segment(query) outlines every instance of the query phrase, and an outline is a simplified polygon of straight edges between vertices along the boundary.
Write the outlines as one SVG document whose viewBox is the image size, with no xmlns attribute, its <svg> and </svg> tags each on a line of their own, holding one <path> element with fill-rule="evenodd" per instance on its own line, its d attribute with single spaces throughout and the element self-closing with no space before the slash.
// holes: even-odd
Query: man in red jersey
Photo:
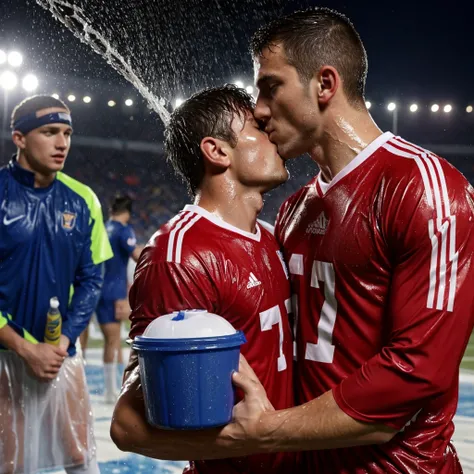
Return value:
<svg viewBox="0 0 474 474">
<path fill-rule="evenodd" d="M 308 152 L 322 171 L 283 204 L 277 220 L 276 235 L 282 244 L 297 297 L 297 358 L 296 381 L 298 408 L 275 412 L 262 410 L 264 392 L 261 388 L 235 410 L 235 421 L 221 432 L 221 442 L 244 454 L 261 451 L 309 450 L 304 454 L 307 473 L 456 473 L 463 472 L 451 440 L 458 395 L 458 368 L 474 323 L 472 273 L 474 262 L 474 191 L 464 177 L 442 158 L 401 138 L 380 131 L 365 107 L 364 93 L 368 59 L 361 41 L 350 21 L 339 13 L 319 7 L 278 19 L 258 31 L 251 42 L 259 95 L 254 113 L 285 160 Z M 246 381 L 247 391 L 255 383 Z"/>
<path fill-rule="evenodd" d="M 131 338 L 141 335 L 150 322 L 159 316 L 183 309 L 204 308 L 227 319 L 236 328 L 244 332 L 248 342 L 242 346 L 242 352 L 265 387 L 270 401 L 275 409 L 283 409 L 294 405 L 292 382 L 292 339 L 287 311 L 290 306 L 289 276 L 276 240 L 270 232 L 256 221 L 263 204 L 262 194 L 287 180 L 288 173 L 274 146 L 253 117 L 253 100 L 244 90 L 231 86 L 203 91 L 193 96 L 173 113 L 166 131 L 166 146 L 168 157 L 187 185 L 194 200 L 154 235 L 140 256 L 130 294 L 131 309 Z M 141 391 L 136 356 L 132 352 L 131 361 L 124 377 L 124 389 L 115 409 L 111 431 L 112 438 L 120 449 L 159 458 L 176 459 L 202 459 L 225 456 L 225 450 L 218 451 L 212 444 L 221 429 L 187 432 L 160 431 L 147 425 Z M 295 470 L 293 454 L 264 454 L 248 457 L 191 463 L 188 472 L 203 474 L 220 474 L 289 473 Z"/>
</svg>

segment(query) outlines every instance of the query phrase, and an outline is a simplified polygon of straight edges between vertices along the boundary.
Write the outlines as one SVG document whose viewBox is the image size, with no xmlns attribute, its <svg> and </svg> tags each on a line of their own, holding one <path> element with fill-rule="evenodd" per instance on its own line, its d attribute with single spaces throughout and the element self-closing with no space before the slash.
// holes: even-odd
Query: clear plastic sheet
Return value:
<svg viewBox="0 0 474 474">
<path fill-rule="evenodd" d="M 41 382 L 30 375 L 24 362 L 12 351 L 1 351 L 0 356 L 0 474 L 31 474 L 40 469 L 64 466 L 87 465 L 96 453 L 91 406 L 86 381 L 82 356 L 78 354 L 65 360 L 56 379 L 50 382 Z"/>
</svg>

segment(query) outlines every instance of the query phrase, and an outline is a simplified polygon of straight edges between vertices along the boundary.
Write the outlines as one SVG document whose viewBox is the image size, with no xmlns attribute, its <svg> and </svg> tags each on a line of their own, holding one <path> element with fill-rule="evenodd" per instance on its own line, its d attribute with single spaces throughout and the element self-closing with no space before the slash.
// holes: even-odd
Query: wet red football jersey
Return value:
<svg viewBox="0 0 474 474">
<path fill-rule="evenodd" d="M 289 278 L 278 244 L 273 235 L 258 223 L 255 235 L 232 226 L 200 207 L 188 206 L 154 235 L 142 253 L 136 268 L 134 282 L 130 290 L 131 314 L 131 338 L 142 334 L 149 323 L 159 316 L 183 309 L 205 309 L 226 318 L 235 328 L 244 332 L 247 342 L 240 349 L 266 389 L 269 398 L 275 409 L 287 408 L 294 405 L 292 378 L 292 337 L 287 309 L 291 308 Z M 197 473 L 204 474 L 238 473 L 245 474 L 294 472 L 294 455 L 272 454 L 225 460 L 196 462 Z"/>
<path fill-rule="evenodd" d="M 276 235 L 283 246 L 295 294 L 297 356 L 295 373 L 297 402 L 304 403 L 331 389 L 340 408 L 353 418 L 363 422 L 384 424 L 400 431 L 391 442 L 381 445 L 310 453 L 305 455 L 310 473 L 460 473 L 459 461 L 450 442 L 454 429 L 452 420 L 457 406 L 459 364 L 474 324 L 474 289 L 472 271 L 474 260 L 474 191 L 462 174 L 442 158 L 389 133 L 384 133 L 366 148 L 328 184 L 319 175 L 285 202 L 277 218 Z"/>
</svg>

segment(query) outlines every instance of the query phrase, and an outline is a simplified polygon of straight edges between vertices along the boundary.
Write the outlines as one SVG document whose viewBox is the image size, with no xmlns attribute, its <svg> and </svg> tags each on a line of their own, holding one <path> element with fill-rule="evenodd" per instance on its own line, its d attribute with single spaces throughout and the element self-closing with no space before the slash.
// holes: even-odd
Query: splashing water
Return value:
<svg viewBox="0 0 474 474">
<path fill-rule="evenodd" d="M 159 116 L 165 125 L 169 123 L 170 114 L 165 106 L 166 102 L 165 99 L 155 96 L 134 71 L 124 58 L 110 43 L 103 35 L 92 27 L 91 22 L 80 7 L 63 0 L 37 0 L 38 4 L 51 12 L 55 19 L 61 22 L 82 41 L 90 45 L 94 51 L 100 55 L 115 69 L 137 88 L 142 95 L 148 102 L 150 106 Z"/>
</svg>

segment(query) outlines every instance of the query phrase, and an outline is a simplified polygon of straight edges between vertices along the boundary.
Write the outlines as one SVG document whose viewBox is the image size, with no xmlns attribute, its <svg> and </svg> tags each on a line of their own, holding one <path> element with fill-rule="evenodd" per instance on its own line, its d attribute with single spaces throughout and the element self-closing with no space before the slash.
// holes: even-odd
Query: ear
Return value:
<svg viewBox="0 0 474 474">
<path fill-rule="evenodd" d="M 13 131 L 12 135 L 12 139 L 17 148 L 24 150 L 26 147 L 26 137 L 21 132 L 17 131 Z"/>
<path fill-rule="evenodd" d="M 226 142 L 222 140 L 212 137 L 204 137 L 201 142 L 200 147 L 205 163 L 211 166 L 216 169 L 227 169 L 230 165 L 231 162 L 230 157 L 230 145 Z"/>
<path fill-rule="evenodd" d="M 339 88 L 341 84 L 341 79 L 339 74 L 335 68 L 331 66 L 322 66 L 319 72 L 318 79 L 319 86 L 318 95 L 318 99 L 319 103 L 326 106 L 335 95 Z"/>
</svg>

